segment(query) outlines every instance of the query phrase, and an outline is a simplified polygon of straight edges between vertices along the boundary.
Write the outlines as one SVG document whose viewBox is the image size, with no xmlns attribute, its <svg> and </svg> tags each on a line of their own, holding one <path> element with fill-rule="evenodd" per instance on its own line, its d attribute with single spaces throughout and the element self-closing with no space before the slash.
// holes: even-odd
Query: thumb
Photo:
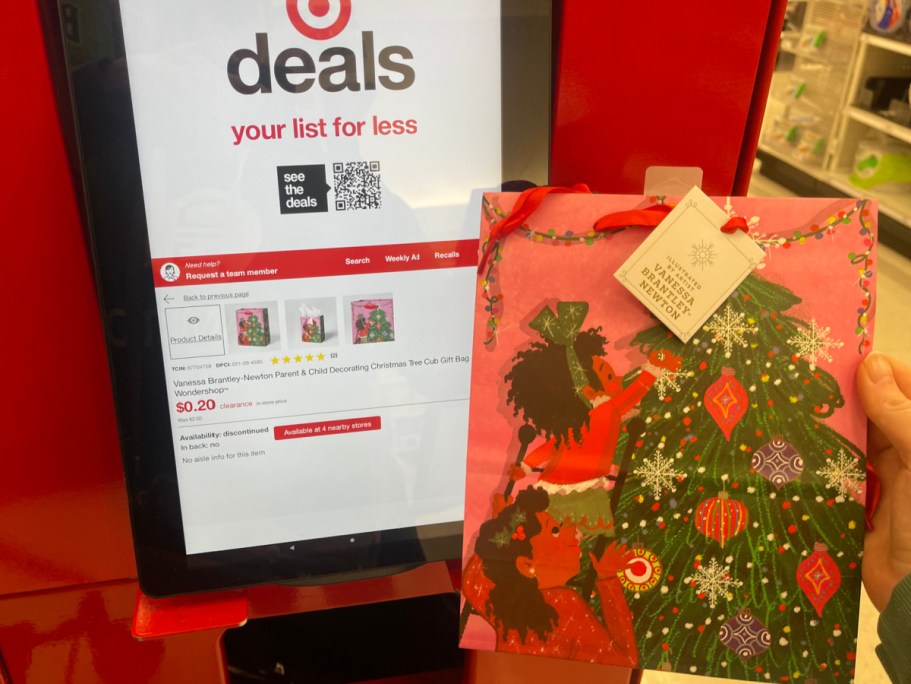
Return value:
<svg viewBox="0 0 911 684">
<path fill-rule="evenodd" d="M 887 356 L 880 353 L 873 353 L 867 357 L 858 369 L 857 378 L 858 391 L 862 405 L 869 419 L 880 429 L 898 451 L 905 463 L 911 463 L 911 399 L 899 385 L 896 375 L 896 364 Z M 902 367 L 897 370 L 905 372 L 908 368 Z"/>
</svg>

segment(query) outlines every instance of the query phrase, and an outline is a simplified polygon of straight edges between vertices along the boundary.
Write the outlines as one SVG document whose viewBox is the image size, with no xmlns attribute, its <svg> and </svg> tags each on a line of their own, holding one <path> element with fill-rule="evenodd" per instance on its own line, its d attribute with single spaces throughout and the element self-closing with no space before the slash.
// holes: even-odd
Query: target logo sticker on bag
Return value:
<svg viewBox="0 0 911 684">
<path fill-rule="evenodd" d="M 346 27 L 351 15 L 351 0 L 343 0 L 287 0 L 286 5 L 289 18 L 294 27 L 304 36 L 316 40 L 327 40 L 336 36 Z"/>
</svg>

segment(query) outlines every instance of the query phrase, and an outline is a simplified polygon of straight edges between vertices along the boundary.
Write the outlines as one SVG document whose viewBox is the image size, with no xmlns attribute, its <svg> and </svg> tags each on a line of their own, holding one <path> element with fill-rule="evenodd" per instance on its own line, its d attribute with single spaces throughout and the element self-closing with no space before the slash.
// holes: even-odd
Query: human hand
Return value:
<svg viewBox="0 0 911 684">
<path fill-rule="evenodd" d="M 661 349 L 650 351 L 648 358 L 648 362 L 655 367 L 672 372 L 678 372 L 682 363 L 682 358 L 673 354 L 667 350 Z"/>
<path fill-rule="evenodd" d="M 897 360 L 875 352 L 861 364 L 857 373 L 857 384 L 861 402 L 870 422 L 868 435 L 867 456 L 881 483 L 880 501 L 872 520 L 873 529 L 867 531 L 864 542 L 863 583 L 871 600 L 878 610 L 883 611 L 896 584 L 911 572 L 911 498 L 908 494 L 911 490 L 911 367 Z"/>
<path fill-rule="evenodd" d="M 605 550 L 600 559 L 596 558 L 594 554 L 590 554 L 593 566 L 596 571 L 596 575 L 599 580 L 615 578 L 618 572 L 622 571 L 632 557 L 632 553 L 628 550 L 626 545 L 618 546 L 615 540 Z"/>
</svg>

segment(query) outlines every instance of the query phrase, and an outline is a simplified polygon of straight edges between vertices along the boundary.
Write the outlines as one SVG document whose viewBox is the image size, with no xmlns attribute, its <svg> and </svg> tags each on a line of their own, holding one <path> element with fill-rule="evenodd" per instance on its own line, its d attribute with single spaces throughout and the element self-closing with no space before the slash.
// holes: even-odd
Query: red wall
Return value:
<svg viewBox="0 0 911 684">
<path fill-rule="evenodd" d="M 588 0 L 564 0 L 555 100 L 555 118 L 552 141 L 551 182 L 557 186 L 585 182 L 598 192 L 642 194 L 645 171 L 649 166 L 698 166 L 704 170 L 703 189 L 710 195 L 744 194 L 747 186 L 786 3 L 782 0 L 754 0 L 750 2 L 592 2 Z"/>
</svg>

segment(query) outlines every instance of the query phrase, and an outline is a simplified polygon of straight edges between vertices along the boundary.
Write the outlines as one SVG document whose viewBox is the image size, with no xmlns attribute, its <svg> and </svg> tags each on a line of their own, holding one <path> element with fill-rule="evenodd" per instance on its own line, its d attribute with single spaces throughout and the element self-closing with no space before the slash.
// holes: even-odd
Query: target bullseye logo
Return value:
<svg viewBox="0 0 911 684">
<path fill-rule="evenodd" d="M 316 40 L 327 40 L 336 36 L 346 27 L 351 15 L 351 0 L 286 0 L 287 13 L 292 24 L 301 34 L 308 38 Z"/>
<path fill-rule="evenodd" d="M 271 94 L 275 86 L 288 93 L 303 94 L 316 87 L 327 93 L 381 90 L 400 91 L 410 88 L 415 81 L 414 55 L 406 45 L 379 43 L 372 30 L 362 30 L 358 47 L 355 36 L 349 35 L 346 46 L 329 44 L 280 46 L 277 50 L 270 47 L 270 35 L 263 31 L 255 31 L 255 47 L 239 47 L 228 56 L 226 70 L 230 86 L 241 95 Z M 326 41 L 340 34 L 348 24 L 352 13 L 351 0 L 285 0 L 286 10 L 293 26 L 304 36 L 312 40 Z"/>
</svg>

